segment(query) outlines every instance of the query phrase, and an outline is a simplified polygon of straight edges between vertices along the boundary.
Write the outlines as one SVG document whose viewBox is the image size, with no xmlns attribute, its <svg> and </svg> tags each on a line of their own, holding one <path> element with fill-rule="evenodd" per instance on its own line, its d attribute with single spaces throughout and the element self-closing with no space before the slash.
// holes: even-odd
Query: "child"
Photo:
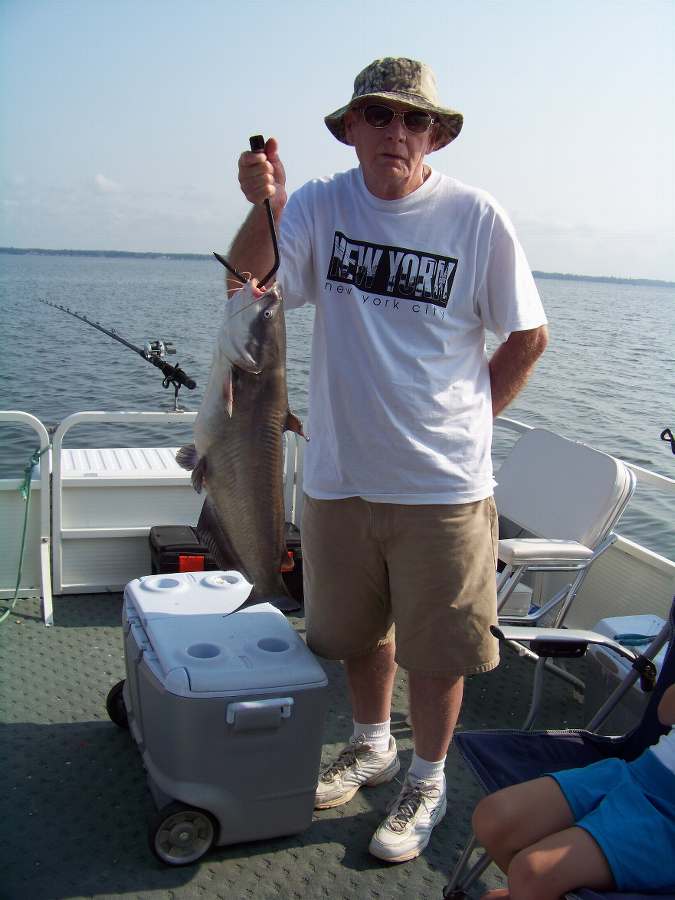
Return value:
<svg viewBox="0 0 675 900">
<path fill-rule="evenodd" d="M 660 722 L 672 728 L 632 763 L 610 758 L 582 768 L 559 772 L 506 788 L 484 798 L 474 811 L 473 826 L 477 838 L 508 878 L 508 889 L 489 891 L 481 900 L 558 900 L 568 891 L 581 887 L 599 890 L 662 892 L 675 889 L 675 727 L 675 683 L 666 689 L 657 708 Z"/>
</svg>

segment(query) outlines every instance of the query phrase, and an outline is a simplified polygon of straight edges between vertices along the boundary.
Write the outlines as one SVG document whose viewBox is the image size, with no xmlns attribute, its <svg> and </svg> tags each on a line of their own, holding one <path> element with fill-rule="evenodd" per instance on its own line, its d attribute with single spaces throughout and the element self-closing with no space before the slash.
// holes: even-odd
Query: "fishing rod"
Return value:
<svg viewBox="0 0 675 900">
<path fill-rule="evenodd" d="M 131 350 L 160 370 L 164 376 L 163 386 L 166 390 L 171 384 L 174 388 L 174 403 L 177 411 L 177 398 L 180 387 L 184 386 L 193 391 L 197 383 L 191 378 L 178 366 L 171 365 L 163 358 L 168 354 L 175 354 L 176 350 L 171 342 L 158 340 L 147 342 L 143 349 L 124 339 L 115 329 L 108 329 L 91 320 L 84 315 L 59 304 L 43 299 L 37 298 L 39 302 L 66 313 L 95 328 Z"/>
<path fill-rule="evenodd" d="M 276 272 L 279 267 L 280 261 L 274 217 L 269 199 L 265 199 L 264 203 L 266 210 L 274 254 L 274 264 L 272 268 L 258 283 L 258 287 L 262 290 Z M 248 280 L 246 276 L 235 269 L 223 256 L 214 251 L 213 254 L 218 261 L 238 280 L 244 285 Z M 263 135 L 254 135 L 249 138 L 250 146 L 252 152 L 264 152 L 265 142 Z"/>
</svg>

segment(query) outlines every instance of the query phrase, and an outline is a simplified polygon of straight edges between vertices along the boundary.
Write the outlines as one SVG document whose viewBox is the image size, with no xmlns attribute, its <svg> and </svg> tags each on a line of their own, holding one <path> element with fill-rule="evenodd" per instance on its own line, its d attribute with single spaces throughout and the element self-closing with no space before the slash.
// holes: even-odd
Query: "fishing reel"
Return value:
<svg viewBox="0 0 675 900">
<path fill-rule="evenodd" d="M 145 342 L 143 353 L 147 360 L 156 359 L 165 359 L 167 355 L 175 355 L 177 351 L 172 341 L 168 341 L 157 340 Z"/>
<path fill-rule="evenodd" d="M 146 360 L 159 368 L 165 376 L 162 383 L 165 389 L 174 387 L 174 411 L 179 411 L 178 400 L 178 392 L 181 386 L 186 385 L 191 391 L 197 384 L 191 379 L 177 366 L 172 366 L 165 362 L 166 355 L 175 355 L 177 351 L 172 341 L 153 340 L 155 341 L 145 341 L 142 354 Z"/>
</svg>

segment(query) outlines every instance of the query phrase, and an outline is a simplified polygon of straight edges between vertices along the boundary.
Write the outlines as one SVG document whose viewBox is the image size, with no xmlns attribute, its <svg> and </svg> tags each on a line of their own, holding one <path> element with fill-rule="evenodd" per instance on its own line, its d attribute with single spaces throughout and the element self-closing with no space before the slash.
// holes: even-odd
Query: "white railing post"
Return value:
<svg viewBox="0 0 675 900">
<path fill-rule="evenodd" d="M 50 454 L 48 450 L 50 443 L 49 435 L 45 426 L 39 419 L 25 412 L 16 410 L 0 411 L 0 422 L 25 425 L 33 429 L 39 437 L 41 455 L 40 468 L 40 577 L 42 608 L 44 623 L 49 626 L 53 624 L 53 610 L 50 557 L 51 545 L 50 516 Z"/>
</svg>

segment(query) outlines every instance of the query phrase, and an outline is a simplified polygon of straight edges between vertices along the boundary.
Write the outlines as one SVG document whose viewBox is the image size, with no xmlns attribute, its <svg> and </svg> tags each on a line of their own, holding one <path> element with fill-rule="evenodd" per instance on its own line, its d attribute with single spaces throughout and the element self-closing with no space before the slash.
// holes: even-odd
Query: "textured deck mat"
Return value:
<svg viewBox="0 0 675 900">
<path fill-rule="evenodd" d="M 182 868 L 163 867 L 147 849 L 147 820 L 154 811 L 139 754 L 128 734 L 109 721 L 104 704 L 108 689 L 125 675 L 120 621 L 121 597 L 117 594 L 55 598 L 55 627 L 47 628 L 41 623 L 37 601 L 19 601 L 11 617 L 0 628 L 0 744 L 3 764 L 0 773 L 0 832 L 3 854 L 0 894 L 1 900 L 61 900 L 65 898 L 157 898 L 163 900 L 238 900 L 275 898 L 347 900 L 441 898 L 447 876 L 468 837 L 470 814 L 481 792 L 452 748 L 447 761 L 448 813 L 420 859 L 400 865 L 388 865 L 367 854 L 369 839 L 398 789 L 397 782 L 362 791 L 346 806 L 316 813 L 312 827 L 300 835 L 215 849 L 196 864 Z M 507 650 L 497 671 L 468 679 L 460 728 L 519 727 L 528 708 L 533 667 Z M 352 731 L 341 665 L 323 663 L 329 677 L 330 704 L 326 726 L 324 757 L 332 757 Z M 580 727 L 582 710 L 569 685 L 548 676 L 548 699 L 536 727 Z M 392 722 L 405 772 L 412 754 L 411 730 L 406 722 L 406 685 L 404 673 L 398 673 Z M 504 882 L 493 866 L 477 884 L 476 893 Z M 290 619 L 301 633 L 303 618 Z"/>
</svg>

